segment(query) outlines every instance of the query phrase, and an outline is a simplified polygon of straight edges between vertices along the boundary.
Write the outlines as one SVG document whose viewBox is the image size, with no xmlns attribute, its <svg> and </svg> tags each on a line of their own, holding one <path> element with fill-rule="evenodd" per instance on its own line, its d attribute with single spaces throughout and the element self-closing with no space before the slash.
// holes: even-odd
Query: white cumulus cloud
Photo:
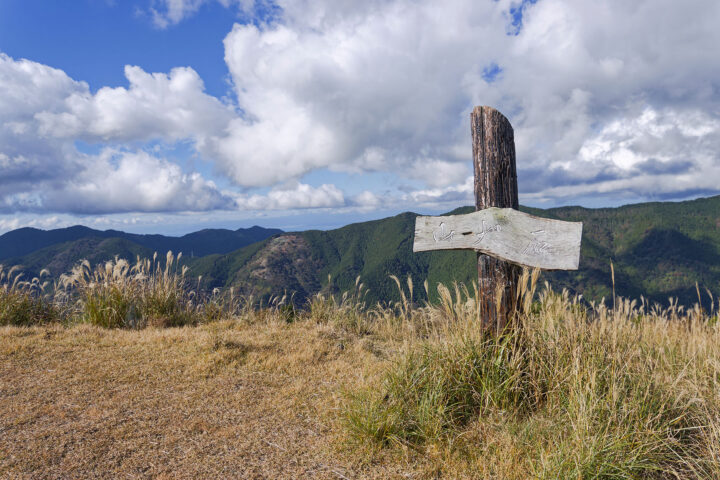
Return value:
<svg viewBox="0 0 720 480">
<path fill-rule="evenodd" d="M 156 5 L 149 9 L 154 23 L 158 28 L 166 28 L 171 25 L 177 24 L 184 19 L 196 13 L 199 9 L 208 0 L 163 0 L 156 2 L 152 2 Z"/>
<path fill-rule="evenodd" d="M 220 168 L 241 185 L 258 186 L 298 177 L 315 169 L 400 171 L 423 159 L 438 159 L 444 163 L 466 161 L 469 154 L 458 157 L 453 147 L 461 138 L 469 148 L 466 129 L 471 94 L 461 85 L 468 69 L 475 69 L 495 60 L 496 52 L 489 48 L 480 50 L 473 45 L 488 43 L 496 36 L 506 36 L 503 10 L 492 3 L 456 2 L 450 7 L 434 2 L 412 3 L 396 1 L 352 9 L 347 17 L 331 14 L 316 28 L 318 9 L 308 11 L 287 9 L 283 22 L 262 26 L 237 24 L 225 40 L 226 58 L 244 117 L 233 122 L 226 132 L 209 141 L 206 154 L 216 159 Z M 432 171 L 423 177 L 437 184 L 457 181 L 457 174 L 447 178 Z M 383 162 L 367 162 L 376 158 L 382 156 Z"/>
<path fill-rule="evenodd" d="M 332 184 L 323 184 L 317 188 L 306 184 L 296 183 L 289 185 L 284 185 L 273 189 L 265 195 L 239 195 L 235 200 L 238 207 L 244 210 L 287 210 L 313 208 L 326 208 L 341 207 L 345 205 L 345 199 L 342 191 Z"/>
<path fill-rule="evenodd" d="M 203 211 L 234 207 L 232 200 L 220 192 L 214 183 L 203 178 L 197 173 L 185 173 L 176 163 L 149 154 L 141 149 L 119 149 L 104 147 L 99 155 L 81 153 L 74 144 L 78 139 L 99 142 L 106 140 L 139 142 L 155 138 L 171 141 L 187 138 L 200 142 L 209 131 L 221 128 L 230 118 L 229 110 L 216 99 L 202 93 L 202 82 L 192 69 L 178 67 L 169 74 L 148 74 L 135 66 L 125 69 L 131 88 L 102 88 L 93 96 L 86 83 L 73 80 L 60 70 L 24 59 L 16 60 L 0 53 L 0 200 L 0 211 L 46 211 L 84 213 L 146 211 Z"/>
<path fill-rule="evenodd" d="M 87 168 L 66 183 L 62 189 L 53 190 L 44 195 L 43 207 L 47 210 L 67 211 L 77 213 L 94 213 L 174 211 L 202 211 L 233 208 L 233 200 L 228 196 L 221 193 L 213 182 L 204 179 L 197 173 L 185 174 L 178 165 L 161 158 L 155 157 L 145 152 L 119 152 L 108 149 L 88 161 Z"/>
<path fill-rule="evenodd" d="M 119 87 L 115 88 L 105 87 L 92 94 L 86 88 L 72 93 L 65 98 L 62 105 L 52 110 L 42 110 L 34 114 L 38 132 L 41 136 L 65 138 L 78 138 L 90 141 L 139 141 L 160 138 L 171 141 L 187 138 L 201 140 L 208 134 L 222 130 L 233 115 L 232 110 L 215 98 L 204 93 L 204 85 L 198 74 L 192 68 L 184 67 L 175 68 L 168 74 L 156 73 L 150 74 L 135 66 L 125 66 L 125 73 L 130 88 Z"/>
<path fill-rule="evenodd" d="M 515 36 L 508 10 L 518 2 L 432 1 L 344 2 L 316 1 L 278 1 L 284 12 L 278 21 L 267 24 L 237 25 L 225 39 L 226 57 L 243 115 L 206 143 L 203 152 L 216 160 L 218 167 L 238 184 L 248 186 L 272 185 L 320 168 L 353 171 L 384 171 L 424 181 L 428 187 L 441 188 L 455 186 L 470 170 L 469 112 L 474 105 L 493 105 L 506 114 L 515 126 L 521 189 L 533 194 L 544 191 L 551 196 L 555 187 L 588 178 L 588 172 L 607 170 L 603 156 L 587 160 L 585 142 L 606 126 L 618 122 L 625 125 L 647 108 L 682 114 L 694 111 L 718 119 L 720 64 L 714 46 L 720 44 L 720 31 L 713 20 L 720 16 L 720 3 L 704 0 L 679 3 L 669 0 L 586 2 L 544 0 L 523 6 L 522 26 Z M 632 178 L 634 171 L 619 169 L 622 178 Z M 689 163 L 698 167 L 702 159 L 690 156 Z"/>
</svg>

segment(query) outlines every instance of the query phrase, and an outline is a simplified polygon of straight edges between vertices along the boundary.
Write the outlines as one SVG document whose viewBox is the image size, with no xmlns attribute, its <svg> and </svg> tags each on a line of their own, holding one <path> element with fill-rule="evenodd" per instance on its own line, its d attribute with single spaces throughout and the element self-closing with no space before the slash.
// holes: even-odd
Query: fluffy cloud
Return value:
<svg viewBox="0 0 720 480">
<path fill-rule="evenodd" d="M 352 205 L 360 207 L 364 209 L 370 209 L 378 207 L 383 204 L 383 199 L 377 195 L 372 192 L 366 190 L 354 196 L 351 200 Z"/>
<path fill-rule="evenodd" d="M 85 213 L 145 211 L 201 211 L 234 207 L 232 199 L 221 193 L 216 186 L 196 173 L 184 173 L 179 165 L 139 150 L 104 148 L 99 155 L 82 154 L 75 146 L 75 140 L 82 139 L 99 143 L 107 140 L 139 142 L 156 138 L 172 141 L 187 138 L 200 142 L 211 129 L 220 129 L 230 118 L 230 111 L 216 99 L 202 93 L 202 83 L 193 69 L 176 68 L 168 75 L 148 74 L 135 67 L 125 69 L 131 88 L 103 88 L 93 95 L 85 83 L 74 81 L 60 70 L 26 60 L 15 60 L 0 53 L 0 211 L 47 211 Z"/>
<path fill-rule="evenodd" d="M 144 72 L 140 67 L 125 66 L 125 74 L 130 87 L 103 87 L 93 94 L 86 83 L 73 80 L 60 70 L 24 59 L 15 60 L 0 52 L 0 133 L 5 141 L 2 148 L 11 147 L 23 138 L 30 137 L 47 143 L 56 140 L 83 140 L 96 143 L 109 142 L 141 142 L 156 139 L 172 142 L 186 138 L 202 143 L 207 135 L 223 130 L 231 119 L 235 117 L 233 108 L 204 93 L 204 84 L 196 72 L 188 67 L 173 68 L 169 74 Z M 26 151 L 24 144 L 21 153 Z"/>
<path fill-rule="evenodd" d="M 720 31 L 714 21 L 720 14 L 720 3 L 707 1 L 575 2 L 563 0 L 541 0 L 535 4 L 506 1 L 478 2 L 467 0 L 440 3 L 428 1 L 346 2 L 314 1 L 279 1 L 284 13 L 277 23 L 237 25 L 225 40 L 227 62 L 244 116 L 231 122 L 225 132 L 210 139 L 203 151 L 236 183 L 247 186 L 270 185 L 322 168 L 353 171 L 386 171 L 423 180 L 427 186 L 439 189 L 453 186 L 469 172 L 470 155 L 468 113 L 474 104 L 495 105 L 509 117 L 515 128 L 522 191 L 553 197 L 556 187 L 587 180 L 589 172 L 597 173 L 596 181 L 585 182 L 590 190 L 609 174 L 643 183 L 638 191 L 653 192 L 660 182 L 651 182 L 652 173 L 617 168 L 601 155 L 593 157 L 586 142 L 609 125 L 627 125 L 649 108 L 692 121 L 702 114 L 717 120 L 720 110 L 719 86 L 720 64 L 714 46 L 720 44 Z M 688 153 L 676 166 L 687 165 L 686 173 L 700 183 L 703 161 L 701 154 Z M 511 27 L 510 7 L 522 9 L 522 28 Z"/>
<path fill-rule="evenodd" d="M 583 142 L 575 161 L 566 165 L 560 164 L 550 171 L 550 175 L 564 176 L 562 183 L 527 195 L 530 199 L 543 200 L 550 198 L 571 198 L 586 195 L 590 190 L 597 196 L 629 198 L 666 199 L 681 198 L 690 194 L 706 195 L 718 191 L 718 180 L 720 176 L 720 162 L 717 155 L 720 150 L 720 120 L 698 110 L 680 111 L 668 108 L 659 111 L 648 107 L 635 117 L 618 119 L 607 124 L 596 134 Z M 563 172 L 574 171 L 572 177 Z"/>
<path fill-rule="evenodd" d="M 69 226 L 62 221 L 58 216 L 51 216 L 28 218 L 23 218 L 16 216 L 7 219 L 3 218 L 0 218 L 0 233 L 2 233 L 24 227 L 29 227 L 45 229 L 61 228 L 63 226 Z"/>
<path fill-rule="evenodd" d="M 162 1 L 153 2 L 156 6 L 150 7 L 149 11 L 152 15 L 153 23 L 159 28 L 165 28 L 178 23 L 187 17 L 197 12 L 203 3 L 207 3 L 207 0 L 160 0 Z"/>
<path fill-rule="evenodd" d="M 220 192 L 214 183 L 206 180 L 196 173 L 185 174 L 178 165 L 164 159 L 155 157 L 145 152 L 124 152 L 107 149 L 96 156 L 84 156 L 83 169 L 66 179 L 44 184 L 45 188 L 29 193 L 19 193 L 0 197 L 0 211 L 68 212 L 78 214 L 92 214 L 126 212 L 202 211 L 234 208 L 234 202 L 231 197 Z"/>
<path fill-rule="evenodd" d="M 236 199 L 236 203 L 241 210 L 287 210 L 311 208 L 324 208 L 341 207 L 345 205 L 345 199 L 343 193 L 338 188 L 331 184 L 323 184 L 317 188 L 306 184 L 297 183 L 290 185 L 286 185 L 272 189 L 267 195 L 239 195 Z"/>
<path fill-rule="evenodd" d="M 0 205 L 8 202 L 7 195 L 21 196 L 30 192 L 39 185 L 47 183 L 54 183 L 72 174 L 78 167 L 78 163 L 72 154 L 73 146 L 56 139 L 39 140 L 35 115 L 42 111 L 55 111 L 63 109 L 63 100 L 74 93 L 87 90 L 87 84 L 70 79 L 64 72 L 47 66 L 26 60 L 14 60 L 0 52 Z"/>
<path fill-rule="evenodd" d="M 503 10 L 490 3 L 464 2 L 451 7 L 431 2 L 411 5 L 404 2 L 389 2 L 350 10 L 347 16 L 334 15 L 332 7 L 323 23 L 318 20 L 318 9 L 292 10 L 286 5 L 285 23 L 268 26 L 236 25 L 225 40 L 226 58 L 236 89 L 238 104 L 246 115 L 231 124 L 224 134 L 208 142 L 207 155 L 216 159 L 220 168 L 239 184 L 250 186 L 267 185 L 290 178 L 297 178 L 314 169 L 401 171 L 427 159 L 449 162 L 467 161 L 469 146 L 466 131 L 462 129 L 471 104 L 468 92 L 459 87 L 467 71 L 495 60 L 495 52 L 468 47 L 506 34 Z M 457 173 L 448 177 L 429 171 L 424 179 L 447 185 L 457 180 Z M 465 155 L 458 155 L 454 146 L 461 139 L 465 141 Z M 266 168 L 256 168 L 261 162 Z"/>
<path fill-rule="evenodd" d="M 151 0 L 151 5 L 147 11 L 150 15 L 155 26 L 161 29 L 165 29 L 181 22 L 187 18 L 197 13 L 203 5 L 209 3 L 214 0 Z M 271 0 L 217 0 L 217 2 L 227 8 L 233 7 L 245 16 L 265 18 L 274 14 L 274 5 Z"/>
<path fill-rule="evenodd" d="M 43 137 L 77 138 L 92 142 L 113 141 L 140 141 L 160 138 L 170 141 L 191 138 L 200 141 L 211 132 L 221 131 L 232 117 L 232 110 L 213 97 L 203 93 L 204 85 L 197 73 L 191 68 L 174 68 L 168 75 L 147 73 L 138 67 L 126 66 L 125 73 L 130 88 L 102 88 L 92 95 L 85 85 L 66 96 L 61 104 L 52 109 L 45 109 L 35 113 L 33 119 L 36 123 L 38 134 Z"/>
<path fill-rule="evenodd" d="M 44 195 L 43 208 L 47 210 L 66 211 L 76 213 L 93 213 L 180 211 L 202 211 L 233 208 L 233 199 L 221 193 L 213 182 L 205 180 L 198 173 L 184 174 L 179 166 L 166 160 L 152 156 L 145 152 L 121 152 L 106 150 L 89 162 L 86 169 L 66 183 L 61 190 L 51 191 Z"/>
<path fill-rule="evenodd" d="M 439 188 L 415 190 L 402 196 L 403 201 L 413 205 L 426 206 L 437 206 L 442 205 L 451 206 L 453 205 L 458 206 L 474 204 L 474 185 L 473 176 L 466 178 L 462 184 Z"/>
</svg>

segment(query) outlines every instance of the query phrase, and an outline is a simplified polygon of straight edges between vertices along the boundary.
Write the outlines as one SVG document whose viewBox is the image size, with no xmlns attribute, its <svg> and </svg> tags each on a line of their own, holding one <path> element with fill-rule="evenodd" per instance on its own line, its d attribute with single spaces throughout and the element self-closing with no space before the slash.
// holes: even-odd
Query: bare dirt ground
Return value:
<svg viewBox="0 0 720 480">
<path fill-rule="evenodd" d="M 337 416 L 345 386 L 364 381 L 362 376 L 379 369 L 384 360 L 370 340 L 345 338 L 329 327 L 306 322 L 295 324 L 270 323 L 249 325 L 238 322 L 221 322 L 200 327 L 135 331 L 107 330 L 86 326 L 70 327 L 0 328 L 0 477 L 5 478 L 341 478 L 415 478 L 428 475 L 419 461 L 407 458 L 381 462 L 373 455 L 361 455 L 347 447 Z"/>
</svg>

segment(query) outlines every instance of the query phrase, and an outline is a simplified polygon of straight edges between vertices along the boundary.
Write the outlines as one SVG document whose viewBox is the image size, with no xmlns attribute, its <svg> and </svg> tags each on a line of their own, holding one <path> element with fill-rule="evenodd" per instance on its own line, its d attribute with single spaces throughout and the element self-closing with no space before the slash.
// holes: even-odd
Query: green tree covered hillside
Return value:
<svg viewBox="0 0 720 480">
<path fill-rule="evenodd" d="M 413 276 L 416 299 L 426 299 L 422 283 L 427 279 L 432 296 L 438 281 L 447 284 L 455 281 L 468 284 L 476 279 L 475 253 L 467 251 L 412 252 L 415 213 L 404 213 L 391 218 L 354 224 L 336 230 L 287 233 L 225 255 L 215 255 L 194 260 L 191 264 L 193 273 L 203 276 L 208 287 L 234 286 L 242 292 L 262 295 L 294 292 L 299 302 L 321 289 L 336 291 L 351 290 L 358 275 L 369 290 L 367 302 L 397 299 L 396 287 L 388 275 Z M 520 207 L 523 211 L 543 217 L 584 222 L 580 270 L 544 272 L 544 277 L 556 288 L 568 288 L 571 292 L 583 294 L 586 299 L 595 301 L 612 296 L 610 262 L 614 264 L 617 295 L 635 297 L 643 296 L 666 305 L 669 296 L 678 297 L 683 304 L 697 302 L 696 281 L 707 300 L 706 287 L 716 296 L 720 290 L 720 196 L 677 203 L 646 203 L 614 208 L 594 209 L 567 207 L 544 210 Z M 464 207 L 450 213 L 455 214 L 472 212 L 472 207 Z"/>
<path fill-rule="evenodd" d="M 294 294 L 297 304 L 319 291 L 337 293 L 352 290 L 359 275 L 366 288 L 368 303 L 398 300 L 397 288 L 388 275 L 414 279 L 414 300 L 426 300 L 423 282 L 428 281 L 431 298 L 438 282 L 450 284 L 456 281 L 469 285 L 476 279 L 475 254 L 470 251 L 411 252 L 416 213 L 407 212 L 390 218 L 348 225 L 336 230 L 283 233 L 271 229 L 206 230 L 181 237 L 166 237 L 158 235 L 134 235 L 111 231 L 102 232 L 81 227 L 51 231 L 20 229 L 0 236 L 0 263 L 7 265 L 24 265 L 27 276 L 34 276 L 46 267 L 54 278 L 67 271 L 79 260 L 87 259 L 93 263 L 109 260 L 115 256 L 132 260 L 137 256 L 151 256 L 156 250 L 162 259 L 167 250 L 183 253 L 182 263 L 190 267 L 190 276 L 202 276 L 201 285 L 206 289 L 232 287 L 239 293 L 264 298 L 273 295 Z M 706 288 L 716 297 L 720 294 L 720 200 L 719 196 L 691 201 L 635 204 L 616 208 L 589 209 L 580 207 L 565 207 L 545 210 L 521 207 L 523 211 L 539 216 L 570 221 L 582 221 L 584 225 L 579 271 L 544 272 L 543 277 L 557 289 L 566 288 L 592 301 L 612 297 L 610 263 L 614 265 L 616 294 L 637 299 L 642 296 L 665 305 L 671 295 L 685 304 L 697 303 L 696 281 L 704 303 L 710 303 Z M 471 213 L 472 207 L 462 207 L 451 214 Z M 8 253 L 26 253 L 9 258 Z"/>
</svg>

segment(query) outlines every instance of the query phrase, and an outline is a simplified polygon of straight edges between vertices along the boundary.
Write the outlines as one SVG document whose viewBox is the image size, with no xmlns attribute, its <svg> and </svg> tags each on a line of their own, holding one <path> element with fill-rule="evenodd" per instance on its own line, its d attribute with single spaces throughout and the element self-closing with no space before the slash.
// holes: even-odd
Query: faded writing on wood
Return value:
<svg viewBox="0 0 720 480">
<path fill-rule="evenodd" d="M 546 269 L 574 270 L 578 268 L 582 227 L 580 222 L 567 222 L 536 217 L 510 208 L 489 208 L 484 210 L 464 215 L 430 217 L 426 216 L 417 216 L 413 248 L 415 252 L 432 250 L 453 249 L 471 249 L 515 264 Z"/>
</svg>

